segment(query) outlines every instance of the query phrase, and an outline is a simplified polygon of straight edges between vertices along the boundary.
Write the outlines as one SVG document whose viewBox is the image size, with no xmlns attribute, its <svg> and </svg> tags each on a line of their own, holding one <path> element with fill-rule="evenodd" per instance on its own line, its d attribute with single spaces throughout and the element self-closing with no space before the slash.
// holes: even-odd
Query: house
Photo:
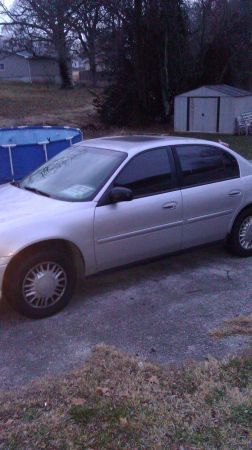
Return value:
<svg viewBox="0 0 252 450">
<path fill-rule="evenodd" d="M 175 97 L 174 114 L 174 127 L 175 131 L 182 131 L 214 133 L 235 133 L 235 120 L 240 114 L 252 111 L 252 92 L 247 91 L 227 85 L 222 84 L 220 85 L 206 85 L 191 91 L 183 93 Z"/>
<path fill-rule="evenodd" d="M 73 80 L 77 82 L 83 82 L 91 86 L 93 82 L 93 77 L 90 66 L 90 62 L 87 57 L 79 58 L 81 57 L 76 57 L 72 59 Z M 108 80 L 104 58 L 101 56 L 97 56 L 95 61 L 96 65 L 96 81 L 99 86 L 107 85 Z"/>
<path fill-rule="evenodd" d="M 60 78 L 59 68 L 57 62 L 53 58 L 46 56 L 35 56 L 28 52 L 24 51 L 13 54 L 5 52 L 0 55 L 0 80 L 19 81 L 31 83 L 36 82 L 43 82 L 60 83 L 61 79 Z"/>
<path fill-rule="evenodd" d="M 82 58 L 78 56 L 75 56 L 72 60 L 72 69 L 75 70 L 89 70 L 89 62 L 88 58 Z"/>
<path fill-rule="evenodd" d="M 76 57 L 72 59 L 72 68 L 73 70 L 84 71 L 90 71 L 90 62 L 88 58 L 86 57 L 80 58 L 82 57 Z M 106 69 L 104 61 L 104 58 L 98 56 L 95 58 L 96 70 L 98 72 L 104 72 Z"/>
</svg>

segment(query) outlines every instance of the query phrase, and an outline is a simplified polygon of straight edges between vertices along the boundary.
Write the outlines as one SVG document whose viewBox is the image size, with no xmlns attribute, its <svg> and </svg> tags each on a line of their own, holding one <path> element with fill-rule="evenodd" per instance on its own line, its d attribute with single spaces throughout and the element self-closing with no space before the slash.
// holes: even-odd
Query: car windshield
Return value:
<svg viewBox="0 0 252 450">
<path fill-rule="evenodd" d="M 57 155 L 21 181 L 18 185 L 21 188 L 43 195 L 65 201 L 85 201 L 92 200 L 97 193 L 114 171 L 127 156 L 124 152 L 87 147 L 79 145 L 70 148 Z"/>
</svg>

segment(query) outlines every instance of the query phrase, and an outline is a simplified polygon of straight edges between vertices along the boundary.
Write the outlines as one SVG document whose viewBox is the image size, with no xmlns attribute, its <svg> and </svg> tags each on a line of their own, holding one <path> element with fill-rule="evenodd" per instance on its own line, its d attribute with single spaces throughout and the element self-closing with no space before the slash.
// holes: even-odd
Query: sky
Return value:
<svg viewBox="0 0 252 450">
<path fill-rule="evenodd" d="M 11 7 L 12 4 L 14 0 L 2 0 L 3 2 L 8 8 Z M 0 30 L 1 32 L 1 28 L 0 26 Z M 5 18 L 3 17 L 2 17 L 3 19 Z"/>
<path fill-rule="evenodd" d="M 5 3 L 7 7 L 10 7 L 13 2 L 13 0 L 4 0 L 4 4 Z"/>
</svg>

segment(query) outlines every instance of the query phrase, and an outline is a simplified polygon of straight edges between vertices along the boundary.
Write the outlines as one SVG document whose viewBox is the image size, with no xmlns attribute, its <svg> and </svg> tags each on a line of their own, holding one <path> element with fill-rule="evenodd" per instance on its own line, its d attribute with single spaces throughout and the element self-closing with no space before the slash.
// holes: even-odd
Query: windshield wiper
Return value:
<svg viewBox="0 0 252 450">
<path fill-rule="evenodd" d="M 47 193 L 35 188 L 27 186 L 23 186 L 23 190 L 24 189 L 37 194 L 40 195 L 47 197 L 51 198 L 49 197 L 52 197 Z"/>
<path fill-rule="evenodd" d="M 12 186 L 19 187 L 20 187 L 20 182 L 18 181 L 13 181 L 10 183 Z"/>
</svg>

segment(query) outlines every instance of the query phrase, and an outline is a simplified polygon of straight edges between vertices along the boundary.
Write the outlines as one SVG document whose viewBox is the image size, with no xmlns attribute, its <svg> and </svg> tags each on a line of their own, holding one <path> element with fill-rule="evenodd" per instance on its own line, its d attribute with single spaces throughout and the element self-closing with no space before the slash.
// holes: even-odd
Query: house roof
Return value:
<svg viewBox="0 0 252 450">
<path fill-rule="evenodd" d="M 22 57 L 26 59 L 33 60 L 54 60 L 53 56 L 39 55 L 35 55 L 27 51 L 20 51 L 22 52 L 17 52 L 16 55 Z"/>
<path fill-rule="evenodd" d="M 29 59 L 33 57 L 32 53 L 29 52 L 25 50 L 23 51 L 17 52 L 16 55 L 20 56 L 26 59 Z"/>
<path fill-rule="evenodd" d="M 252 94 L 252 92 L 247 91 L 242 89 L 227 85 L 223 84 L 218 84 L 216 85 L 206 85 L 205 87 L 219 92 L 226 95 L 234 97 L 251 96 Z"/>
</svg>

